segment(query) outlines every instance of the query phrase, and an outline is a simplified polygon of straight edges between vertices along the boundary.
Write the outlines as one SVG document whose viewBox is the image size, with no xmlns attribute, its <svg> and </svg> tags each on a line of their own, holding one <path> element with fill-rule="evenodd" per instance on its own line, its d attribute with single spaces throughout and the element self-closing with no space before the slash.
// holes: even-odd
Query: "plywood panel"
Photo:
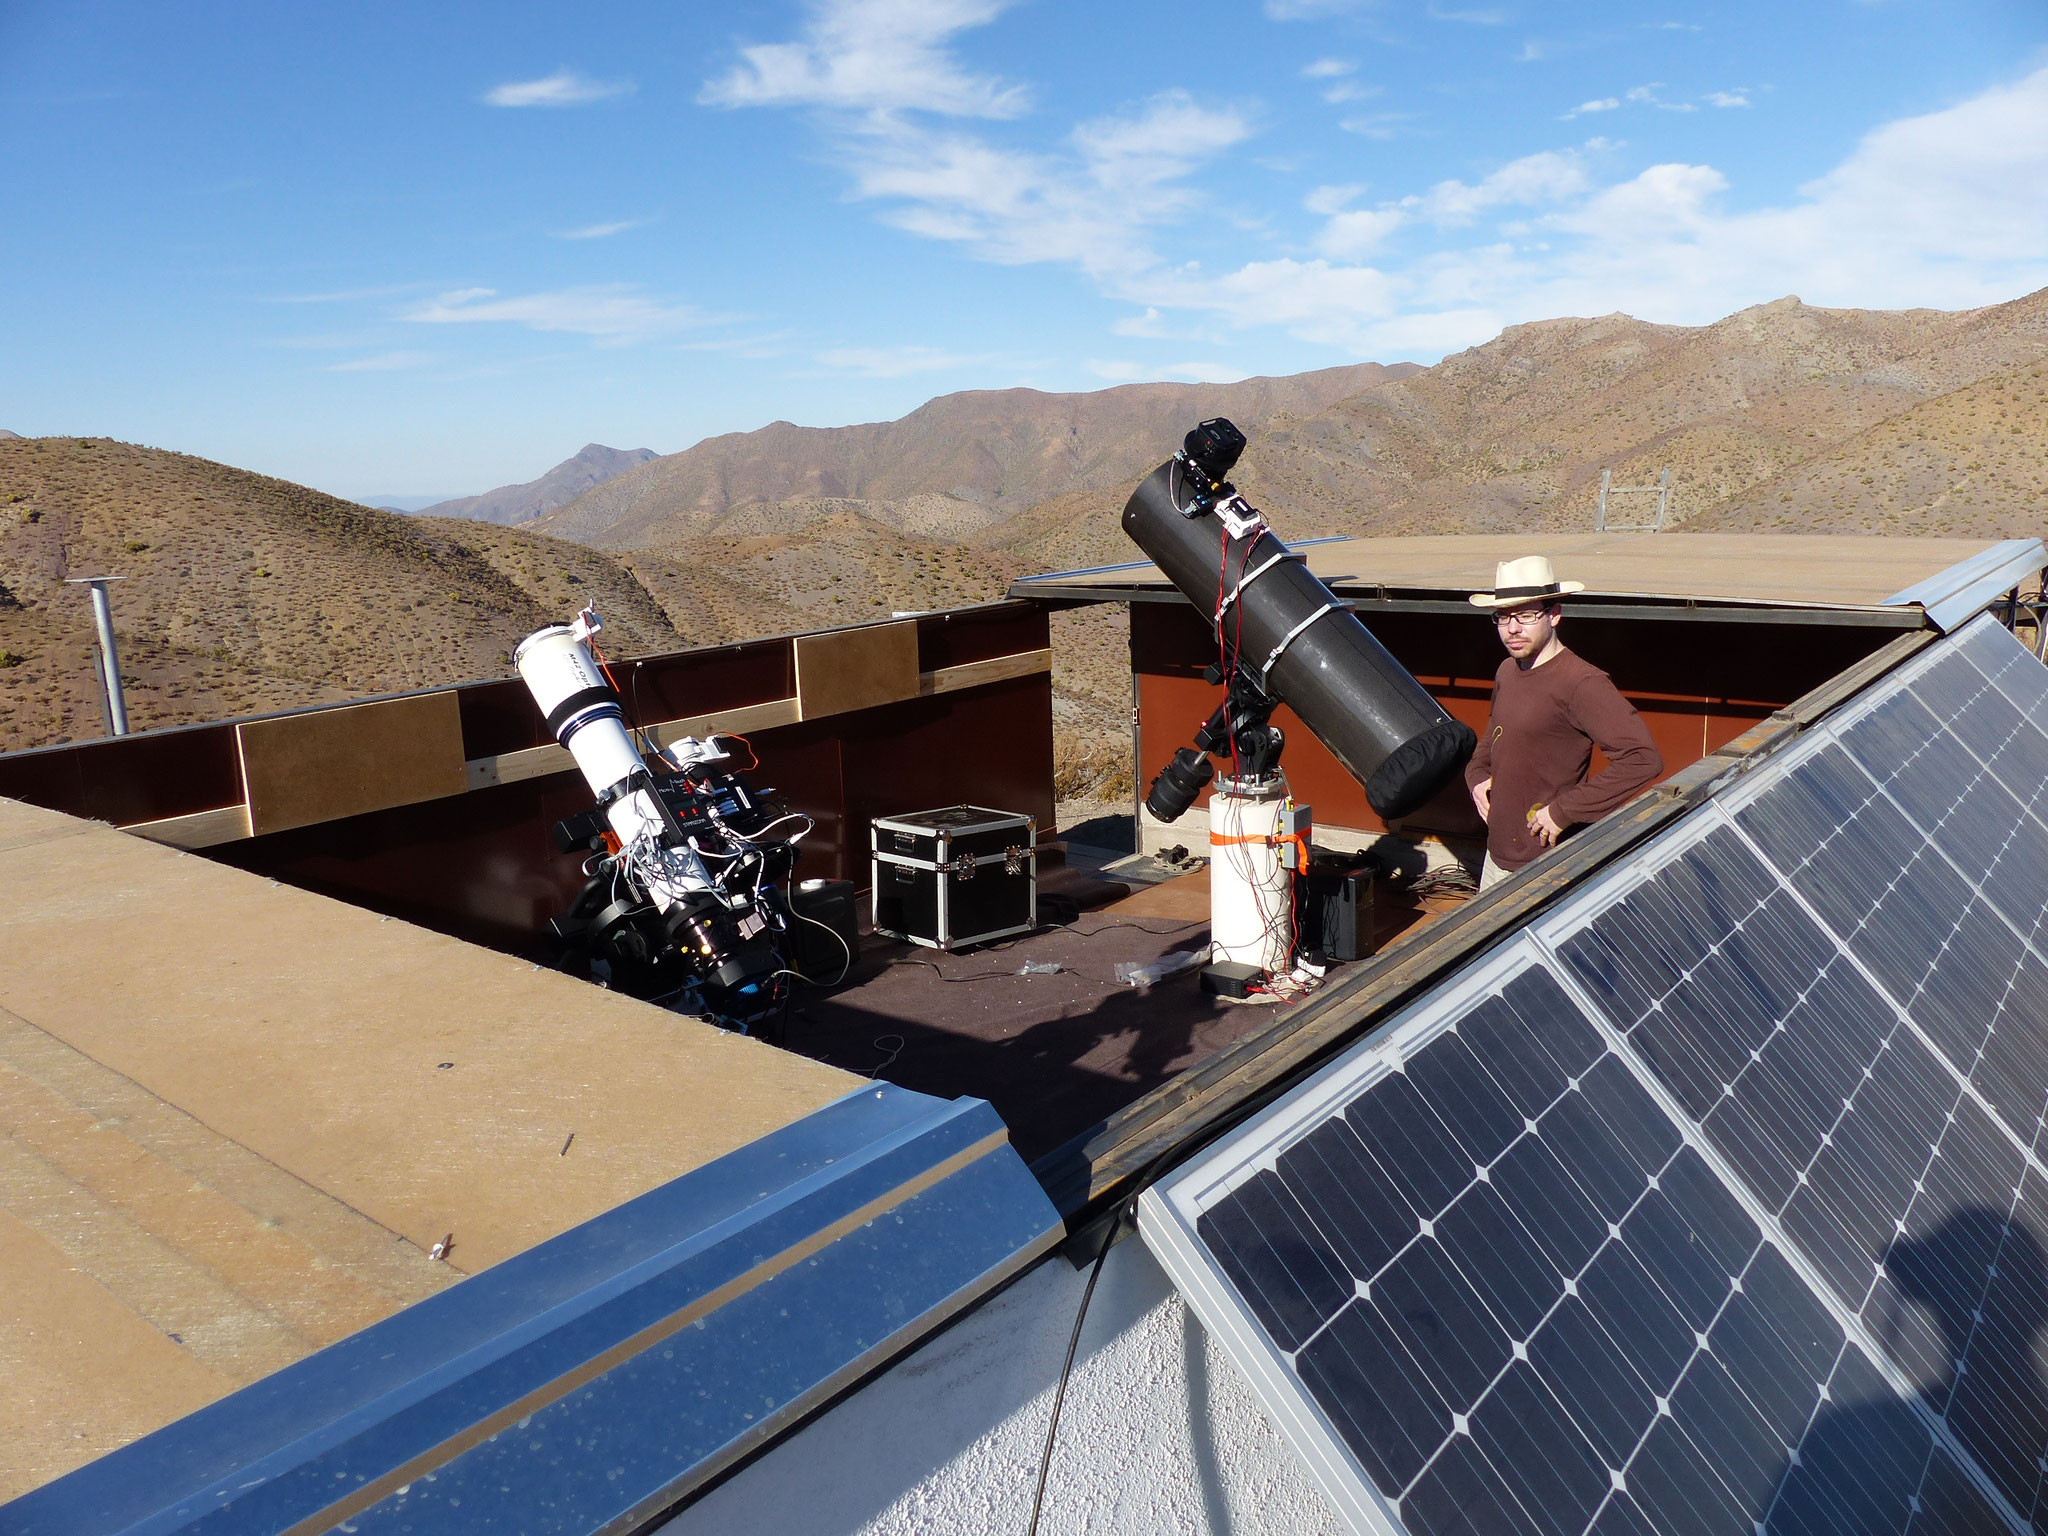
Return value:
<svg viewBox="0 0 2048 1536">
<path fill-rule="evenodd" d="M 455 690 L 240 723 L 237 733 L 252 834 L 257 835 L 462 793 L 467 785 L 459 706 Z"/>
<path fill-rule="evenodd" d="M 0 830 L 17 842 L 0 852 L 0 1120 L 0 1486 L 1 1498 L 70 1468 L 72 1426 L 93 1426 L 78 1455 L 106 1450 L 457 1277 L 517 1252 L 830 1102 L 863 1080 L 537 967 L 105 827 L 73 821 L 56 837 L 66 819 L 0 803 Z M 452 1231 L 446 1264 L 427 1254 Z"/>
<path fill-rule="evenodd" d="M 805 720 L 917 698 L 920 691 L 917 630 L 915 620 L 801 636 L 794 641 L 800 718 Z"/>
<path fill-rule="evenodd" d="M 1354 586 L 1460 594 L 1491 588 L 1496 563 L 1536 553 L 1550 558 L 1560 577 L 1585 582 L 1591 595 L 1657 597 L 1868 607 L 1988 550 L 1992 541 L 1963 539 L 1912 539 L 1834 535 L 1666 533 L 1662 534 L 1564 533 L 1534 531 L 1504 535 L 1419 536 L 1350 540 L 1304 547 L 1309 566 L 1322 579 Z M 1060 578 L 1060 585 L 1110 588 L 1170 586 L 1154 566 L 1142 561 L 1127 567 Z"/>
</svg>

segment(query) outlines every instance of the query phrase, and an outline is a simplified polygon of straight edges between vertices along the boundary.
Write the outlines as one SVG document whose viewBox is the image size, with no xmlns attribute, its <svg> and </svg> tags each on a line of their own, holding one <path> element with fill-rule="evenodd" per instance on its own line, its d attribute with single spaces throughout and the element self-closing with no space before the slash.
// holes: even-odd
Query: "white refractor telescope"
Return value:
<svg viewBox="0 0 2048 1536">
<path fill-rule="evenodd" d="M 602 624 L 588 608 L 570 625 L 549 626 L 527 637 L 515 652 L 514 663 L 557 741 L 569 751 L 595 799 L 595 809 L 556 824 L 556 842 L 563 852 L 585 851 L 588 882 L 568 912 L 550 926 L 572 956 L 608 985 L 745 1028 L 780 1007 L 790 978 L 786 883 L 809 818 L 782 814 L 748 786 L 727 738 L 681 738 L 665 751 L 644 753 L 627 726 L 622 702 L 588 645 Z M 786 822 L 797 828 L 788 836 L 772 840 L 763 835 Z"/>
</svg>

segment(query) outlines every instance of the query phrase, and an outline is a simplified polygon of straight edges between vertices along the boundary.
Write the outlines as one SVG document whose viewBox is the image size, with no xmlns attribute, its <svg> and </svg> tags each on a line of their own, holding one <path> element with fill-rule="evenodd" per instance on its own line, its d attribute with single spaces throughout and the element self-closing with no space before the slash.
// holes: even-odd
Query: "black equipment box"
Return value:
<svg viewBox="0 0 2048 1536">
<path fill-rule="evenodd" d="M 1036 925 L 1035 819 L 967 804 L 873 820 L 872 827 L 872 879 L 875 931 L 946 951 L 1031 931 Z"/>
<path fill-rule="evenodd" d="M 1369 957 L 1375 953 L 1373 926 L 1373 874 L 1369 865 L 1316 862 L 1312 863 L 1301 889 L 1299 939 L 1302 949 L 1321 955 L 1325 962 L 1347 962 Z"/>
<path fill-rule="evenodd" d="M 857 908 L 857 888 L 852 881 L 807 879 L 789 891 L 791 956 L 793 968 L 809 980 L 822 985 L 832 985 L 845 979 L 857 962 L 860 948 Z"/>
</svg>

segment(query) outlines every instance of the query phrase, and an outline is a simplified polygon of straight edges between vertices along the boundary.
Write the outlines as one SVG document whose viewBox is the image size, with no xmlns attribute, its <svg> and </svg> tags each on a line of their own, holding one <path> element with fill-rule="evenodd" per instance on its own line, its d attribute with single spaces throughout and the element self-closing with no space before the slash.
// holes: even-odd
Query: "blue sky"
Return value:
<svg viewBox="0 0 2048 1536">
<path fill-rule="evenodd" d="M 1143 378 L 1230 378 L 1376 359 L 1433 361 L 1523 320 L 1613 311 L 1692 325 L 1789 292 L 1829 306 L 1968 308 L 2048 286 L 2048 7 L 2035 0 L 1836 0 L 1536 5 L 1480 0 L 1285 0 L 1086 5 L 1049 0 L 830 0 L 798 5 L 53 4 L 0 0 L 0 427 L 110 436 L 193 452 L 355 496 L 470 492 L 535 476 L 588 441 L 666 451 L 780 418 L 819 426 L 895 417 L 937 392 L 1017 385 L 1072 391 Z"/>
</svg>

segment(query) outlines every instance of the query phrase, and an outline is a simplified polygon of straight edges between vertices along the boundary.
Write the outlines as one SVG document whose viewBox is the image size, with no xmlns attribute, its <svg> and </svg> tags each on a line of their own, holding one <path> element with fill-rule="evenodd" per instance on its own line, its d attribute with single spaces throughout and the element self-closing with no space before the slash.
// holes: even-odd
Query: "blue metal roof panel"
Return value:
<svg viewBox="0 0 2048 1536">
<path fill-rule="evenodd" d="M 324 1529 L 473 1530 L 498 1520 L 525 1530 L 592 1532 L 632 1523 L 671 1504 L 1044 1252 L 1061 1232 L 1058 1216 L 1013 1149 L 995 1112 L 977 1099 L 949 1102 L 877 1084 L 449 1289 L 0 1509 L 0 1528 L 10 1533 L 264 1533 Z"/>
</svg>

